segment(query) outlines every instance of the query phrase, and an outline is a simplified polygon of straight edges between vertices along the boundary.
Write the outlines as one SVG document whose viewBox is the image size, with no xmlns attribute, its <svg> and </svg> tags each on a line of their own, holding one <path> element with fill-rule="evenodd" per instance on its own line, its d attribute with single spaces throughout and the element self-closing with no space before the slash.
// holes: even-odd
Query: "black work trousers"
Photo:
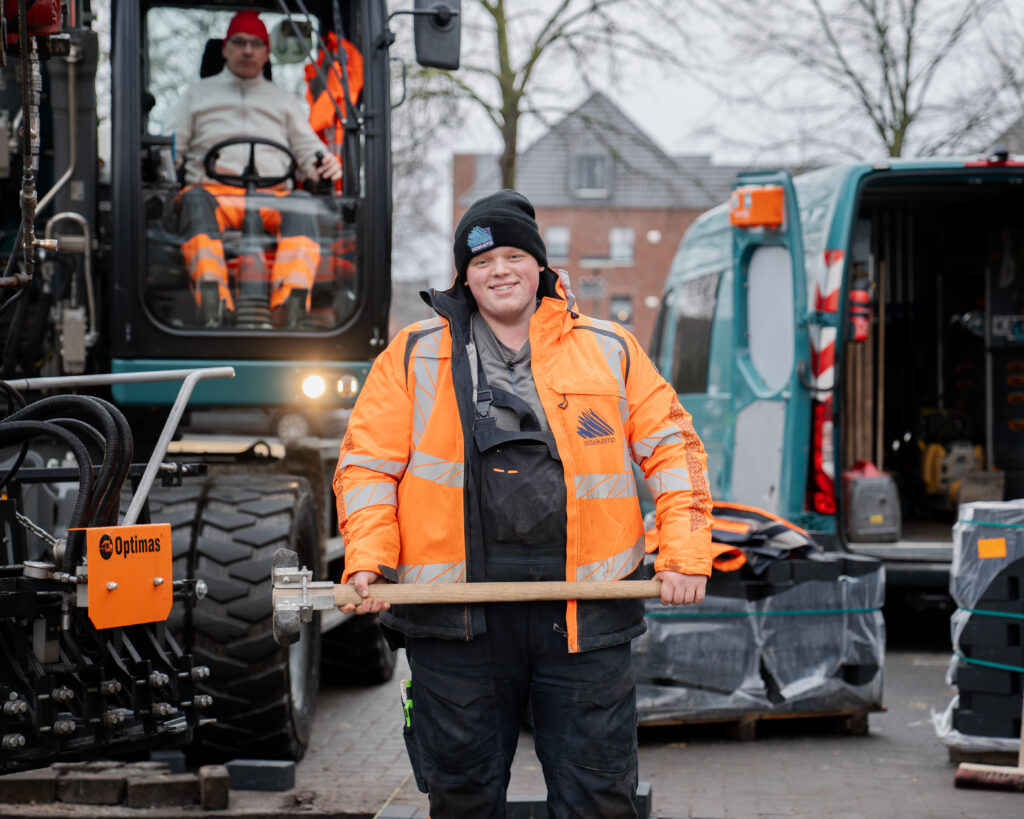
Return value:
<svg viewBox="0 0 1024 819">
<path fill-rule="evenodd" d="M 467 642 L 426 638 L 405 638 L 411 672 L 413 704 L 410 737 L 419 756 L 421 780 L 429 795 L 431 819 L 506 819 L 506 788 L 524 714 L 531 708 L 536 750 L 546 779 L 548 816 L 552 819 L 619 819 L 636 816 L 635 799 L 638 778 L 636 697 L 630 643 L 572 655 L 567 650 L 564 602 L 487 604 L 485 612 L 487 631 Z"/>
</svg>

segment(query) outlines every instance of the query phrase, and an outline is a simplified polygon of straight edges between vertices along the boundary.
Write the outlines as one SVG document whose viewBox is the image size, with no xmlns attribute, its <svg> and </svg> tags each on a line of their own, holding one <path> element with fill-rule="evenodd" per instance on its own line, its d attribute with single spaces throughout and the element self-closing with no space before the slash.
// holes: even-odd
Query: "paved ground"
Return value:
<svg viewBox="0 0 1024 819">
<path fill-rule="evenodd" d="M 739 742 L 729 739 L 719 727 L 663 728 L 641 732 L 640 778 L 652 784 L 654 815 L 663 819 L 745 819 L 779 817 L 861 819 L 934 817 L 938 819 L 1018 819 L 1024 815 L 1024 794 L 955 790 L 952 785 L 953 767 L 930 722 L 930 711 L 945 708 L 952 693 L 943 680 L 949 657 L 947 620 L 942 616 L 887 612 L 890 634 L 885 687 L 886 712 L 871 715 L 868 736 L 839 736 L 786 721 L 768 722 L 755 741 Z M 282 794 L 232 790 L 230 811 L 203 813 L 196 809 L 141 810 L 60 806 L 29 808 L 0 805 L 0 814 L 24 817 L 134 817 L 233 816 L 251 819 L 301 815 L 345 819 L 371 819 L 385 804 L 420 809 L 426 817 L 426 798 L 415 789 L 401 737 L 398 680 L 408 672 L 402 657 L 394 682 L 374 688 L 330 690 L 320 694 L 317 722 L 307 755 L 297 770 L 296 789 Z M 510 794 L 542 794 L 545 788 L 529 735 L 524 733 L 514 767 Z"/>
<path fill-rule="evenodd" d="M 753 742 L 738 742 L 724 737 L 720 728 L 666 728 L 641 732 L 640 778 L 652 783 L 655 814 L 663 818 L 832 817 L 836 819 L 876 819 L 880 817 L 970 817 L 974 819 L 1018 819 L 1024 815 L 1024 794 L 957 790 L 951 785 L 954 767 L 930 724 L 930 711 L 944 709 L 953 693 L 944 680 L 949 654 L 944 617 L 903 611 L 890 614 L 890 649 L 887 659 L 885 690 L 886 713 L 872 714 L 868 736 L 842 736 L 787 722 L 770 723 Z M 316 792 L 315 806 L 328 812 L 333 805 L 353 810 L 364 807 L 371 815 L 385 803 L 425 808 L 427 799 L 414 788 L 401 740 L 398 682 L 374 689 L 329 691 L 321 695 L 318 725 L 305 760 L 299 767 L 298 788 Z M 510 794 L 538 794 L 545 788 L 529 735 L 524 733 L 513 771 Z M 406 673 L 403 661 L 395 675 Z"/>
</svg>

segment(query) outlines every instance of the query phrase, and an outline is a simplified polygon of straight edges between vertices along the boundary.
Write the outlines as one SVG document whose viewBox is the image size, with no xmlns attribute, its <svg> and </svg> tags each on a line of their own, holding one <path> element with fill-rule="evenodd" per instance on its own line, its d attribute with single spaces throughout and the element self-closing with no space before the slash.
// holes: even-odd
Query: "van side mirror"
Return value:
<svg viewBox="0 0 1024 819">
<path fill-rule="evenodd" d="M 414 0 L 414 43 L 417 62 L 423 66 L 451 70 L 457 69 L 460 64 L 461 26 L 461 0 Z"/>
</svg>

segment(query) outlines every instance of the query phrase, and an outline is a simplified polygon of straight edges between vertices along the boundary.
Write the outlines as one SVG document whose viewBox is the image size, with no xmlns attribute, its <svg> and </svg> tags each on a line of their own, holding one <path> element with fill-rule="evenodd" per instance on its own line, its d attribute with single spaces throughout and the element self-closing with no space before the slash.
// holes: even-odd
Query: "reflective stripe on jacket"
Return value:
<svg viewBox="0 0 1024 819">
<path fill-rule="evenodd" d="M 630 462 L 638 463 L 656 504 L 661 549 L 654 569 L 711 575 L 711 507 L 704 449 L 685 410 L 633 336 L 616 324 L 582 316 L 569 310 L 555 272 L 544 270 L 539 291 L 545 295 L 530 322 L 533 377 L 563 464 L 567 489 L 566 580 L 578 581 L 622 580 L 640 569 L 644 555 L 644 530 Z M 430 301 L 441 317 L 405 327 L 375 361 L 349 422 L 334 481 L 340 524 L 346 547 L 344 582 L 356 571 L 374 571 L 396 582 L 464 582 L 482 579 L 482 545 L 476 504 L 472 479 L 476 459 L 471 436 L 473 398 L 467 351 L 471 307 L 460 284 L 442 293 L 432 291 Z M 642 607 L 569 601 L 566 612 L 569 647 L 573 652 L 615 644 L 643 632 Z M 406 634 L 467 639 L 484 627 L 480 613 L 467 606 L 420 606 L 411 618 L 394 607 L 383 621 Z M 600 611 L 631 613 L 602 617 Z"/>
</svg>

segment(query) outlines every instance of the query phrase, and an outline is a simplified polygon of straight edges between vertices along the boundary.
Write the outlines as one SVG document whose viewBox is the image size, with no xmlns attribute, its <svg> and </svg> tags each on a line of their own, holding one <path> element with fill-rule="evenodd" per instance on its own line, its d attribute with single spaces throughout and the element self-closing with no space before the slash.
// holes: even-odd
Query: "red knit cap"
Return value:
<svg viewBox="0 0 1024 819">
<path fill-rule="evenodd" d="M 235 34 L 240 33 L 258 37 L 269 47 L 269 38 L 267 30 L 264 24 L 260 19 L 258 13 L 254 11 L 239 11 L 230 22 L 224 40 L 230 39 Z"/>
</svg>

